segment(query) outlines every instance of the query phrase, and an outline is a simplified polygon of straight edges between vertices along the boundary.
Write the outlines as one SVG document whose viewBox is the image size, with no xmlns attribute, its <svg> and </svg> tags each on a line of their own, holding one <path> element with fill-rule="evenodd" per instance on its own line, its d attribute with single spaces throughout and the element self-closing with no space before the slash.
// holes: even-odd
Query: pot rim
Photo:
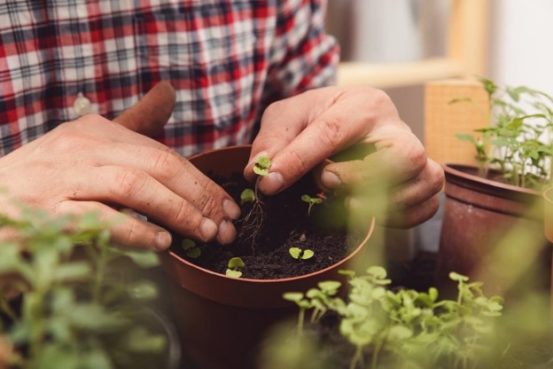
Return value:
<svg viewBox="0 0 553 369">
<path fill-rule="evenodd" d="M 486 192 L 492 192 L 496 195 L 498 190 L 505 193 L 509 192 L 513 192 L 530 196 L 538 196 L 542 195 L 538 191 L 522 187 L 516 186 L 485 178 L 472 174 L 466 172 L 466 170 L 479 170 L 476 166 L 472 165 L 451 163 L 446 163 L 442 165 L 446 175 L 446 183 L 447 181 L 447 175 L 458 177 L 463 181 L 471 182 L 483 185 Z M 456 182 L 455 184 L 466 187 L 468 186 Z"/>
<path fill-rule="evenodd" d="M 362 250 L 374 232 L 376 222 L 374 217 L 372 217 L 368 229 L 364 238 L 351 252 L 337 262 L 319 270 L 306 274 L 283 278 L 262 279 L 246 278 L 233 278 L 196 265 L 183 258 L 173 251 L 169 251 L 168 254 L 171 258 L 175 259 L 180 263 L 184 264 L 188 267 L 192 268 L 216 278 L 230 279 L 239 283 L 249 284 L 288 283 L 294 281 L 299 281 L 305 279 L 309 279 L 321 274 L 323 274 L 337 268 L 351 259 Z"/>
</svg>

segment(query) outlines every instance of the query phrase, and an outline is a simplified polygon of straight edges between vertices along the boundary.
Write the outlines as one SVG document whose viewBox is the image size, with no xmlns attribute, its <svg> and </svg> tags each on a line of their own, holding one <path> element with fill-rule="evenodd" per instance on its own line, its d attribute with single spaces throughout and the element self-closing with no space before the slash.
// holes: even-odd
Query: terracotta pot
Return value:
<svg viewBox="0 0 553 369">
<path fill-rule="evenodd" d="M 522 266 L 532 262 L 531 258 L 542 260 L 549 250 L 544 247 L 546 243 L 542 231 L 543 213 L 539 192 L 480 177 L 476 167 L 452 164 L 444 165 L 446 180 L 445 192 L 446 196 L 436 275 L 436 285 L 446 289 L 453 286 L 448 279 L 449 272 L 454 271 L 484 281 L 489 292 L 500 293 L 506 288 L 511 287 L 514 280 L 508 281 L 509 287 L 505 280 L 511 277 L 509 273 L 515 263 Z M 517 234 L 529 242 L 516 246 L 518 249 L 508 250 L 513 242 L 503 242 L 504 237 L 513 229 L 517 230 Z M 547 262 L 534 269 L 543 271 L 542 267 L 549 267 L 549 257 Z M 499 175 L 496 171 L 491 175 Z"/>
<path fill-rule="evenodd" d="M 175 287 L 172 297 L 185 354 L 192 358 L 199 368 L 245 369 L 254 367 L 256 350 L 268 328 L 278 320 L 296 313 L 295 307 L 282 299 L 282 293 L 290 291 L 302 291 L 316 285 L 317 281 L 340 278 L 336 271 L 346 268 L 348 262 L 364 247 L 371 235 L 374 227 L 374 219 L 371 219 L 364 239 L 349 255 L 339 262 L 322 270 L 305 275 L 279 279 L 253 279 L 245 278 L 235 279 L 197 266 L 182 258 L 174 252 L 168 252 L 164 258 L 164 267 Z M 250 146 L 237 146 L 209 152 L 190 158 L 191 162 L 205 173 L 210 172 L 229 179 L 233 174 L 241 173 L 249 158 Z"/>
</svg>

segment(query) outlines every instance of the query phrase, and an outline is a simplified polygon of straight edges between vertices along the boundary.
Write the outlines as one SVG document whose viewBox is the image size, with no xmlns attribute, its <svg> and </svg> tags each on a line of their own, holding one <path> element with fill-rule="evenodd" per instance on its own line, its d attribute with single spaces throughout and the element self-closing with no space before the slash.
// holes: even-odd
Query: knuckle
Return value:
<svg viewBox="0 0 553 369">
<path fill-rule="evenodd" d="M 146 180 L 145 175 L 140 171 L 128 168 L 127 168 L 116 171 L 114 180 L 111 186 L 111 192 L 117 197 L 133 197 L 137 195 L 145 184 Z"/>
<path fill-rule="evenodd" d="M 440 192 L 442 189 L 445 181 L 445 177 L 444 172 L 441 166 L 440 166 L 435 163 L 431 162 L 430 169 L 430 183 L 433 195 L 434 194 Z"/>
<path fill-rule="evenodd" d="M 175 156 L 171 149 L 167 148 L 168 149 L 159 149 L 156 153 L 153 159 L 153 170 L 157 177 L 164 181 L 173 178 L 178 170 L 180 162 Z"/>
<path fill-rule="evenodd" d="M 408 155 L 409 163 L 410 168 L 412 168 L 413 172 L 420 173 L 424 169 L 427 164 L 428 159 L 427 158 L 426 153 L 422 145 L 415 136 L 411 134 L 412 139 L 416 140 L 409 151 Z"/>
<path fill-rule="evenodd" d="M 272 103 L 267 107 L 263 113 L 262 120 L 263 122 L 263 120 L 272 116 L 275 116 L 281 113 L 283 108 L 282 104 L 285 104 L 281 101 L 277 101 Z"/>
<path fill-rule="evenodd" d="M 202 220 L 202 216 L 198 213 L 194 211 L 189 203 L 185 200 L 180 200 L 176 205 L 174 221 L 187 231 L 194 231 L 199 229 Z"/>
<path fill-rule="evenodd" d="M 344 131 L 343 124 L 337 119 L 327 119 L 322 122 L 319 129 L 319 135 L 322 145 L 333 148 L 337 147 L 344 137 Z"/>
<path fill-rule="evenodd" d="M 292 149 L 290 149 L 288 153 L 290 157 L 291 160 L 288 162 L 291 163 L 293 168 L 295 168 L 295 171 L 299 173 L 304 173 L 309 169 L 307 164 L 303 156 L 299 154 L 296 150 Z"/>
<path fill-rule="evenodd" d="M 125 242 L 129 244 L 129 245 L 133 245 L 142 242 L 143 237 L 139 234 L 139 230 L 138 221 L 134 220 L 130 220 L 127 228 L 125 234 Z"/>
</svg>

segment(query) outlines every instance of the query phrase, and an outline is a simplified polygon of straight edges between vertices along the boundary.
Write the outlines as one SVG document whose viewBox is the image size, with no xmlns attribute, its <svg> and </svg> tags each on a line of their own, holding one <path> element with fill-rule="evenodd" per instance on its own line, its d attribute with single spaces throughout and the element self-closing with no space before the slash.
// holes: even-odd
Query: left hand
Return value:
<svg viewBox="0 0 553 369">
<path fill-rule="evenodd" d="M 270 174 L 260 180 L 259 187 L 262 192 L 269 195 L 282 191 L 326 159 L 355 144 L 366 143 L 374 145 L 375 151 L 360 160 L 332 163 L 320 168 L 320 183 L 327 189 L 356 186 L 369 186 L 380 183 L 385 176 L 391 194 L 385 221 L 389 226 L 410 227 L 423 222 L 431 217 L 438 208 L 437 194 L 443 186 L 444 176 L 441 166 L 426 157 L 423 145 L 400 118 L 395 106 L 384 92 L 370 88 L 348 88 L 328 87 L 308 91 L 299 95 L 271 104 L 264 113 L 259 134 L 254 141 L 249 163 L 244 170 L 245 177 L 251 180 L 255 177 L 253 166 L 257 157 L 265 155 L 272 159 Z M 356 199 L 352 198 L 350 203 L 354 204 Z"/>
</svg>

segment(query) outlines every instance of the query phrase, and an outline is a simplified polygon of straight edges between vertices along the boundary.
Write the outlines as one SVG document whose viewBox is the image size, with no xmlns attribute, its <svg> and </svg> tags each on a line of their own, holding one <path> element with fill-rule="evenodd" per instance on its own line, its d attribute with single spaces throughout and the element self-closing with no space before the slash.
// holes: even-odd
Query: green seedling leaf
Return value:
<svg viewBox="0 0 553 369">
<path fill-rule="evenodd" d="M 245 263 L 243 261 L 240 257 L 234 257 L 229 260 L 227 265 L 229 269 L 241 269 L 245 267 Z"/>
<path fill-rule="evenodd" d="M 245 264 L 243 261 L 240 257 L 234 257 L 228 260 L 227 268 L 225 274 L 229 277 L 235 278 L 239 278 L 243 275 L 241 269 L 245 268 Z"/>
<path fill-rule="evenodd" d="M 254 190 L 248 188 L 243 190 L 240 196 L 241 202 L 242 204 L 250 202 L 254 202 L 256 199 L 255 193 Z"/>
<path fill-rule="evenodd" d="M 228 277 L 235 278 L 239 278 L 242 276 L 242 272 L 238 270 L 226 269 L 225 275 Z"/>
<path fill-rule="evenodd" d="M 260 156 L 254 165 L 253 169 L 254 173 L 260 176 L 267 176 L 271 167 L 272 163 L 270 159 L 268 157 L 264 156 Z"/>
<path fill-rule="evenodd" d="M 196 243 L 194 240 L 188 239 L 183 239 L 181 242 L 181 248 L 186 251 L 187 250 L 189 250 L 195 247 L 196 247 Z"/>
<path fill-rule="evenodd" d="M 466 282 L 470 279 L 466 276 L 462 275 L 455 272 L 450 272 L 449 274 L 449 278 L 454 281 L 461 282 Z"/>
<path fill-rule="evenodd" d="M 309 204 L 320 204 L 323 202 L 323 198 L 319 197 L 312 197 L 309 195 L 305 194 L 301 196 L 301 200 Z"/>
<path fill-rule="evenodd" d="M 304 297 L 304 294 L 300 292 L 288 292 L 283 294 L 283 297 L 285 300 L 297 303 L 301 301 Z"/>
<path fill-rule="evenodd" d="M 289 253 L 292 257 L 293 258 L 297 260 L 301 259 L 302 260 L 306 260 L 311 259 L 314 255 L 314 251 L 310 249 L 302 249 L 298 247 L 292 247 L 290 248 L 289 249 Z"/>
<path fill-rule="evenodd" d="M 190 239 L 183 239 L 181 243 L 181 248 L 185 251 L 185 255 L 190 258 L 195 259 L 200 257 L 202 253 L 202 251 L 196 244 L 196 242 Z"/>
<path fill-rule="evenodd" d="M 318 283 L 318 287 L 323 291 L 328 292 L 332 292 L 330 293 L 337 291 L 341 286 L 341 282 L 335 281 L 323 281 Z"/>
</svg>

